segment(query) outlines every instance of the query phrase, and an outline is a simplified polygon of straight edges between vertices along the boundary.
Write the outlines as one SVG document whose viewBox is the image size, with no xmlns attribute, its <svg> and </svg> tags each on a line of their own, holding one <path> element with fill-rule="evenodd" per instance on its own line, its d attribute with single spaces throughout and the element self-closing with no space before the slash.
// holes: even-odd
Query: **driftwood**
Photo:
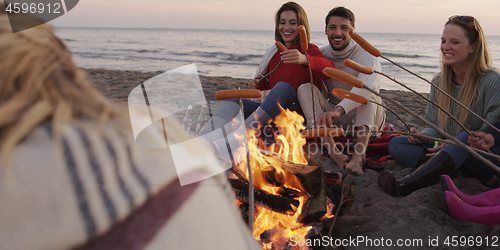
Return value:
<svg viewBox="0 0 500 250">
<path fill-rule="evenodd" d="M 271 194 L 255 187 L 254 192 L 255 202 L 273 211 L 289 215 L 292 215 L 296 212 L 299 205 L 299 201 L 292 198 L 276 195 Z M 240 202 L 244 204 L 248 204 L 248 182 L 242 180 L 236 179 L 229 179 L 230 183 L 234 190 L 237 198 Z"/>
<path fill-rule="evenodd" d="M 307 148 L 303 148 L 306 150 L 305 155 L 308 161 L 309 168 L 314 169 L 305 175 L 301 175 L 299 179 L 303 178 L 305 183 L 304 188 L 307 190 L 310 197 L 306 200 L 302 208 L 301 213 L 297 221 L 304 224 L 310 223 L 316 221 L 320 219 L 325 215 L 327 211 L 326 206 L 326 194 L 323 163 L 321 156 L 321 151 L 314 154 L 307 152 Z"/>
<path fill-rule="evenodd" d="M 347 180 L 347 184 L 345 180 L 343 181 L 339 181 L 327 182 L 326 189 L 326 194 L 330 199 L 335 206 L 334 211 L 333 209 L 333 214 L 337 213 L 337 211 L 339 208 L 338 215 L 340 216 L 344 214 L 351 209 L 352 205 L 354 201 L 355 193 L 355 188 L 353 184 L 348 182 Z M 342 194 L 343 196 L 344 203 L 341 207 L 340 204 L 342 199 Z M 327 176 L 332 174 L 336 173 L 327 173 Z"/>
</svg>

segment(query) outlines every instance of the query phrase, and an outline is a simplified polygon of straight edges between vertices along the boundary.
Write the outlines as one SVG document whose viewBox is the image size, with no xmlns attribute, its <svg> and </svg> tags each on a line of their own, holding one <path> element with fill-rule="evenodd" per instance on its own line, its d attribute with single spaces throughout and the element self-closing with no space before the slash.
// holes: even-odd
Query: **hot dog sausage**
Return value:
<svg viewBox="0 0 500 250">
<path fill-rule="evenodd" d="M 378 57 L 382 55 L 380 51 L 368 42 L 353 30 L 351 29 L 349 32 L 350 36 L 364 49 L 369 53 L 376 57 Z"/>
<path fill-rule="evenodd" d="M 368 99 L 364 97 L 353 93 L 349 91 L 343 89 L 335 88 L 332 92 L 334 95 L 352 100 L 359 103 L 364 104 L 368 104 Z"/>
<path fill-rule="evenodd" d="M 364 82 L 353 76 L 348 73 L 345 72 L 335 68 L 334 68 L 327 67 L 323 69 L 323 73 L 328 76 L 333 78 L 344 82 L 352 86 L 360 88 L 363 88 L 364 84 Z"/>
<path fill-rule="evenodd" d="M 348 59 L 345 59 L 343 63 L 345 66 L 355 70 L 361 73 L 370 75 L 374 73 L 374 70 L 370 67 L 364 66 L 353 61 Z"/>
<path fill-rule="evenodd" d="M 215 95 L 215 96 L 217 100 L 238 99 L 239 97 L 246 98 L 260 98 L 262 97 L 262 93 L 260 90 L 256 89 L 240 89 L 236 90 L 225 90 L 217 91 Z"/>
<path fill-rule="evenodd" d="M 281 52 L 286 51 L 287 49 L 281 42 L 277 41 L 276 40 L 275 44 Z"/>
<path fill-rule="evenodd" d="M 304 26 L 302 25 L 301 25 L 297 28 L 299 29 L 301 44 L 301 48 L 304 52 L 308 50 L 308 41 L 306 31 Z"/>
</svg>

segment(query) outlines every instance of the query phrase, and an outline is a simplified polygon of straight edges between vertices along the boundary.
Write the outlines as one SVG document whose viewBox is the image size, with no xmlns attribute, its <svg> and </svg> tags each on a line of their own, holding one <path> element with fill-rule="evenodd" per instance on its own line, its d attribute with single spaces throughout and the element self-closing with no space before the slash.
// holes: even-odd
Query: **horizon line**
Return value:
<svg viewBox="0 0 500 250">
<path fill-rule="evenodd" d="M 144 29 L 157 30 L 161 29 L 182 30 L 207 30 L 228 31 L 261 31 L 272 32 L 275 30 L 243 29 L 233 29 L 211 28 L 180 28 L 158 27 L 151 27 L 153 28 L 145 27 L 96 27 L 74 26 L 56 26 L 52 25 L 57 29 L 61 28 L 64 29 L 72 29 L 70 28 L 79 29 L 131 29 L 129 30 L 136 29 Z M 375 34 L 396 34 L 419 35 L 441 35 L 436 33 L 420 33 L 386 32 L 376 32 L 358 31 L 358 33 Z M 311 30 L 311 32 L 324 32 L 324 30 Z M 490 35 L 493 36 L 500 36 L 500 35 Z"/>
</svg>

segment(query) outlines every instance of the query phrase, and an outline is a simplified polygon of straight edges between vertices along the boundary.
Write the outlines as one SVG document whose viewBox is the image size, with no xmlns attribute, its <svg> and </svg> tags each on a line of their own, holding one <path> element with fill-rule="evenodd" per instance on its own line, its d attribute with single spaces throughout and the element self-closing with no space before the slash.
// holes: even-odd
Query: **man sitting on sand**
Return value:
<svg viewBox="0 0 500 250">
<path fill-rule="evenodd" d="M 317 126 L 340 127 L 346 132 L 351 130 L 356 133 L 355 145 L 353 155 L 350 161 L 348 156 L 344 155 L 339 151 L 331 137 L 323 137 L 323 143 L 328 149 L 329 154 L 339 167 L 345 167 L 351 172 L 358 175 L 364 174 L 362 168 L 366 160 L 365 154 L 371 130 L 379 130 L 385 122 L 385 110 L 374 103 L 363 105 L 353 101 L 334 96 L 331 92 L 334 88 L 340 88 L 365 97 L 369 100 L 381 103 L 381 98 L 363 89 L 355 88 L 345 83 L 335 79 L 330 79 L 325 82 L 322 92 L 314 86 L 314 98 L 315 114 L 313 110 L 313 103 L 311 89 L 311 84 L 302 84 L 298 90 L 298 98 L 302 109 L 309 124 L 314 118 Z M 355 21 L 355 16 L 349 9 L 342 7 L 335 7 L 328 14 L 325 20 L 326 24 L 325 31 L 330 45 L 320 48 L 325 57 L 333 61 L 337 68 L 350 74 L 363 81 L 366 86 L 378 91 L 381 83 L 380 76 L 376 74 L 368 75 L 360 73 L 343 65 L 344 59 L 348 59 L 381 72 L 381 65 L 378 59 L 371 55 L 352 40 L 349 34 L 349 29 L 354 29 Z"/>
</svg>

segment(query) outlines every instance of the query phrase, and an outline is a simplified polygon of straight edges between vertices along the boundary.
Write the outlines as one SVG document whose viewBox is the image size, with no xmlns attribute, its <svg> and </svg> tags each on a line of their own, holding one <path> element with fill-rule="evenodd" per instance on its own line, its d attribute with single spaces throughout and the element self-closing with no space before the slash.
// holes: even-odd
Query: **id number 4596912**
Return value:
<svg viewBox="0 0 500 250">
<path fill-rule="evenodd" d="M 447 236 L 443 244 L 447 246 L 452 246 L 454 247 L 459 246 L 480 247 L 478 246 L 494 247 L 498 247 L 499 245 L 499 237 L 497 236 Z"/>
<path fill-rule="evenodd" d="M 29 13 L 31 14 L 40 13 L 40 14 L 45 13 L 47 14 L 54 13 L 58 14 L 61 13 L 61 3 L 48 3 L 46 4 L 42 3 L 9 3 L 6 7 L 5 11 L 10 14 L 15 13 L 15 14 L 22 13 L 26 14 Z"/>
</svg>

